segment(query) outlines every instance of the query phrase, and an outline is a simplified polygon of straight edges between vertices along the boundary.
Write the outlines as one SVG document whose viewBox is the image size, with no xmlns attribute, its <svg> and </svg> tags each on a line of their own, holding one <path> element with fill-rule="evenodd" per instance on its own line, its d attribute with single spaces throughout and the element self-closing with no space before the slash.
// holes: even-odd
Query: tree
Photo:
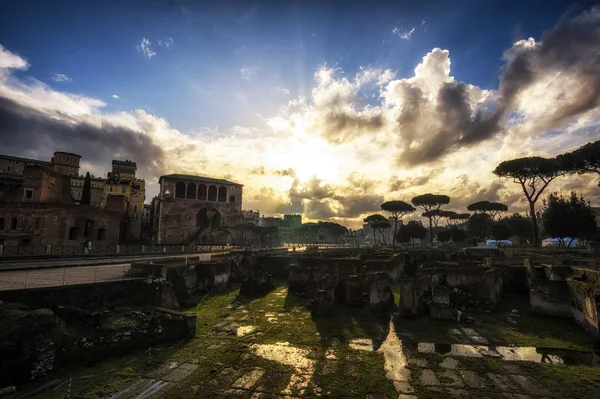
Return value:
<svg viewBox="0 0 600 399">
<path fill-rule="evenodd" d="M 452 227 L 450 231 L 451 235 L 451 238 L 454 243 L 463 242 L 465 241 L 466 237 L 466 233 L 464 229 L 461 229 L 456 227 Z"/>
<path fill-rule="evenodd" d="M 383 229 L 390 228 L 391 226 L 389 222 L 383 215 L 377 214 L 373 214 L 365 218 L 364 222 L 369 224 L 369 225 L 374 231 L 374 237 L 376 242 L 376 232 L 379 230 L 381 236 L 384 244 L 386 244 L 385 237 L 383 233 Z"/>
<path fill-rule="evenodd" d="M 91 177 L 89 172 L 87 172 L 85 178 L 81 197 L 80 204 L 85 205 L 90 205 L 91 199 Z"/>
<path fill-rule="evenodd" d="M 509 177 L 521 185 L 523 191 L 529 204 L 530 214 L 532 221 L 533 245 L 537 246 L 539 242 L 539 232 L 535 210 L 535 204 L 548 185 L 557 177 L 566 174 L 565 170 L 561 168 L 557 160 L 539 157 L 527 157 L 505 161 L 499 164 L 493 172 L 495 174 L 500 177 Z"/>
<path fill-rule="evenodd" d="M 452 223 L 453 225 L 459 227 L 464 228 L 464 225 L 471 215 L 470 213 L 460 213 L 449 217 L 449 220 L 453 222 Z"/>
<path fill-rule="evenodd" d="M 412 220 L 407 223 L 406 227 L 410 236 L 414 244 L 414 239 L 418 239 L 422 240 L 426 237 L 427 233 L 427 230 L 423 225 L 421 221 Z"/>
<path fill-rule="evenodd" d="M 467 210 L 474 212 L 481 212 L 489 214 L 492 220 L 495 220 L 496 216 L 497 216 L 502 212 L 506 212 L 509 208 L 504 204 L 497 202 L 483 201 L 479 201 L 468 205 Z"/>
<path fill-rule="evenodd" d="M 422 209 L 424 212 L 423 216 L 429 218 L 430 244 L 434 243 L 433 242 L 433 232 L 432 219 L 437 215 L 429 213 L 432 211 L 439 211 L 442 206 L 447 204 L 450 202 L 450 198 L 445 195 L 437 195 L 428 193 L 420 195 L 414 197 L 411 201 L 414 206 Z M 425 216 L 426 213 L 429 216 Z"/>
<path fill-rule="evenodd" d="M 381 209 L 389 213 L 394 219 L 393 247 L 395 246 L 397 230 L 398 220 L 406 215 L 411 213 L 417 210 L 412 206 L 404 201 L 396 200 L 387 201 L 381 204 Z"/>
<path fill-rule="evenodd" d="M 443 243 L 449 242 L 451 238 L 451 234 L 450 230 L 442 230 L 437 233 L 437 236 L 438 242 Z"/>
<path fill-rule="evenodd" d="M 453 219 L 452 218 L 458 215 L 456 212 L 447 210 L 441 210 L 440 212 L 440 216 L 446 218 L 446 225 L 448 228 L 451 224 Z"/>
<path fill-rule="evenodd" d="M 530 218 L 526 218 L 521 215 L 515 212 L 512 216 L 503 218 L 499 221 L 508 225 L 514 237 L 516 237 L 520 245 L 522 245 L 526 242 L 532 239 L 532 223 Z"/>
<path fill-rule="evenodd" d="M 572 152 L 557 156 L 557 160 L 561 169 L 571 173 L 577 173 L 581 174 L 586 173 L 595 173 L 600 175 L 600 140 L 598 141 L 589 143 Z M 598 185 L 600 186 L 600 181 Z"/>
<path fill-rule="evenodd" d="M 476 213 L 471 216 L 467 222 L 467 231 L 470 236 L 482 241 L 486 239 L 489 234 L 489 227 L 491 223 L 491 219 L 489 215 L 485 213 Z"/>
<path fill-rule="evenodd" d="M 396 240 L 397 242 L 406 243 L 411 242 L 411 238 L 410 231 L 409 227 L 406 225 L 401 225 L 398 230 L 396 236 Z"/>
<path fill-rule="evenodd" d="M 591 207 L 582 197 L 578 197 L 576 192 L 572 191 L 569 197 L 565 198 L 562 194 L 554 193 L 550 193 L 544 201 L 544 207 L 542 217 L 545 231 L 553 238 L 558 238 L 561 245 L 565 246 L 565 238 L 571 239 L 566 246 L 570 247 L 572 241 L 576 238 L 582 238 L 594 235 L 596 227 L 595 215 Z"/>
<path fill-rule="evenodd" d="M 507 224 L 498 222 L 492 225 L 491 230 L 491 235 L 494 240 L 508 240 L 511 236 L 512 233 L 510 228 Z"/>
</svg>

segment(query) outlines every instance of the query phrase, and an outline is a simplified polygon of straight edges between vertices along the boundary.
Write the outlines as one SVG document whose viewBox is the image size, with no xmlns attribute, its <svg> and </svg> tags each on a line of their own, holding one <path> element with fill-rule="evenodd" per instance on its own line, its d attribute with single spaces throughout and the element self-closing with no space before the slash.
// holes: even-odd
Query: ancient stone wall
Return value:
<svg viewBox="0 0 600 399">
<path fill-rule="evenodd" d="M 95 284 L 75 285 L 54 287 L 0 291 L 0 300 L 6 302 L 16 302 L 25 304 L 33 309 L 40 308 L 54 308 L 58 306 L 77 306 L 84 309 L 105 308 L 122 305 L 133 306 L 140 306 L 149 305 L 160 306 L 161 285 L 157 283 L 149 284 L 144 280 L 122 280 L 124 281 L 104 282 Z"/>
<path fill-rule="evenodd" d="M 0 305 L 0 314 L 3 324 L 0 333 L 0 386 L 19 385 L 35 380 L 62 366 L 98 361 L 103 357 L 138 349 L 143 349 L 165 342 L 192 337 L 195 332 L 196 322 L 196 315 L 189 315 L 164 309 L 146 309 L 96 310 L 88 311 L 75 307 L 58 306 L 55 310 L 45 309 L 32 310 L 21 304 L 5 303 Z"/>
</svg>

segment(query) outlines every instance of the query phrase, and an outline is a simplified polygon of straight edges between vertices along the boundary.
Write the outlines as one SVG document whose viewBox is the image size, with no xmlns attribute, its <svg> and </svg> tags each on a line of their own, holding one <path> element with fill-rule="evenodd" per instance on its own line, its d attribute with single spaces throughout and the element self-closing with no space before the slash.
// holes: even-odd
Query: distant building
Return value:
<svg viewBox="0 0 600 399">
<path fill-rule="evenodd" d="M 0 155 L 0 172 L 22 175 L 26 165 L 33 166 L 39 166 L 50 167 L 52 166 L 51 162 L 37 160 L 33 159 L 17 157 L 6 155 Z"/>
<path fill-rule="evenodd" d="M 252 224 L 256 226 L 259 226 L 260 220 L 260 215 L 259 211 L 246 210 L 242 210 L 242 212 L 244 223 L 247 223 Z"/>
<path fill-rule="evenodd" d="M 160 189 L 159 198 L 154 201 L 154 225 L 158 244 L 201 244 L 232 243 L 236 240 L 230 228 L 242 223 L 244 219 L 242 211 L 242 197 L 243 185 L 227 180 L 201 176 L 173 174 L 159 177 Z"/>
<path fill-rule="evenodd" d="M 262 217 L 260 220 L 260 226 L 265 227 L 276 227 L 280 228 L 283 227 L 283 220 L 282 218 L 272 217 Z"/>
<path fill-rule="evenodd" d="M 92 176 L 91 179 L 91 190 L 90 205 L 98 207 L 103 207 L 103 203 L 105 179 Z M 70 176 L 71 188 L 71 192 L 73 199 L 77 202 L 81 201 L 81 197 L 85 180 L 85 176 Z"/>
<path fill-rule="evenodd" d="M 112 172 L 108 173 L 104 186 L 102 200 L 103 206 L 106 206 L 109 196 L 124 196 L 126 200 L 123 205 L 126 216 L 124 231 L 125 239 L 134 241 L 141 239 L 142 221 L 142 211 L 145 199 L 145 181 L 136 177 L 137 166 L 135 162 L 127 160 L 112 160 Z"/>
<path fill-rule="evenodd" d="M 52 168 L 56 171 L 62 174 L 69 176 L 79 176 L 80 162 L 81 156 L 76 154 L 64 152 L 55 152 L 51 160 Z"/>
<path fill-rule="evenodd" d="M 285 214 L 283 218 L 283 227 L 287 228 L 294 229 L 301 227 L 302 223 L 302 216 L 299 214 Z"/>
</svg>

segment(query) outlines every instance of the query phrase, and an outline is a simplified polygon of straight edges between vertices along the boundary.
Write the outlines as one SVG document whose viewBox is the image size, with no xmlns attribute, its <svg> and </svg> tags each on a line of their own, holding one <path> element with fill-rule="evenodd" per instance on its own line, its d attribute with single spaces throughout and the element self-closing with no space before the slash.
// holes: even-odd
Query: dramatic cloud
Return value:
<svg viewBox="0 0 600 399">
<path fill-rule="evenodd" d="M 72 79 L 71 79 L 65 74 L 54 73 L 51 77 L 52 80 L 56 82 L 63 83 L 67 83 L 72 81 Z"/>
<path fill-rule="evenodd" d="M 166 37 L 163 39 L 159 39 L 157 42 L 159 46 L 163 46 L 167 48 L 168 50 L 172 45 L 173 47 L 173 39 L 170 37 Z"/>
<path fill-rule="evenodd" d="M 140 175 L 146 179 L 148 200 L 157 193 L 158 176 L 173 172 L 231 178 L 244 184 L 244 206 L 267 215 L 302 213 L 305 220 L 329 219 L 356 229 L 367 214 L 379 212 L 382 201 L 396 199 L 408 201 L 415 195 L 430 192 L 450 195 L 449 209 L 466 212 L 466 205 L 479 200 L 500 201 L 510 206 L 509 212 L 526 211 L 526 202 L 518 185 L 493 175 L 492 171 L 499 162 L 518 156 L 539 155 L 552 156 L 600 138 L 600 12 L 596 9 L 565 19 L 538 39 L 519 40 L 503 54 L 505 63 L 497 90 L 487 90 L 453 78 L 449 51 L 435 47 L 425 55 L 409 76 L 396 76 L 392 70 L 364 66 L 354 75 L 346 75 L 341 69 L 324 66 L 315 71 L 312 90 L 293 89 L 304 94 L 288 100 L 289 92 L 278 89 L 280 82 L 270 84 L 272 95 L 287 101 L 278 112 L 263 118 L 254 126 L 233 126 L 223 130 L 203 129 L 182 133 L 162 118 L 140 109 L 111 113 L 102 100 L 57 90 L 34 78 L 12 71 L 29 69 L 29 63 L 22 57 L 0 46 L 0 146 L 2 152 L 47 159 L 55 149 L 82 154 L 82 169 L 101 175 L 112 159 L 131 158 L 138 163 Z M 585 176 L 558 178 L 548 190 L 555 191 L 576 189 L 595 204 L 600 200 L 596 178 Z M 144 37 L 137 50 L 150 59 L 156 54 Z M 239 72 L 244 79 L 252 79 L 257 71 L 246 66 Z M 412 34 L 426 28 L 424 24 L 415 31 L 395 33 Z M 166 43 L 161 39 L 157 45 L 169 48 Z"/>
<path fill-rule="evenodd" d="M 23 58 L 18 55 L 11 52 L 7 50 L 0 44 L 0 69 L 7 69 L 28 70 L 29 66 L 28 62 Z"/>
<path fill-rule="evenodd" d="M 513 47 L 504 53 L 507 64 L 501 79 L 498 104 L 501 112 L 516 105 L 517 109 L 531 119 L 535 119 L 534 132 L 539 133 L 546 129 L 553 127 L 596 108 L 600 105 L 600 7 L 595 7 L 590 10 L 571 18 L 564 19 L 553 29 L 544 33 L 539 43 L 532 38 L 516 42 Z"/>
<path fill-rule="evenodd" d="M 149 39 L 143 38 L 140 43 L 136 46 L 137 51 L 145 56 L 149 59 L 150 59 L 157 54 L 152 50 L 151 46 L 152 44 Z"/>
<path fill-rule="evenodd" d="M 425 174 L 417 176 L 410 176 L 403 179 L 399 179 L 398 176 L 391 176 L 390 181 L 389 190 L 392 192 L 408 189 L 413 187 L 417 187 L 425 185 L 433 179 L 441 174 L 442 169 L 431 169 Z"/>
</svg>

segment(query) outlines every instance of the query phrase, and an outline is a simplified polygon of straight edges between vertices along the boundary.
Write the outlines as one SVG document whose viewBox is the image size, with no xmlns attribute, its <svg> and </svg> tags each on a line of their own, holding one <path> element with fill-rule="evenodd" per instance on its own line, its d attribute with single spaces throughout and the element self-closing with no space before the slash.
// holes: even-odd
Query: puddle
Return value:
<svg viewBox="0 0 600 399">
<path fill-rule="evenodd" d="M 308 358 L 309 351 L 307 350 L 291 346 L 286 342 L 272 344 L 257 344 L 250 347 L 255 354 L 268 360 L 274 361 L 286 365 L 291 366 L 295 369 L 295 373 L 291 376 L 289 384 L 281 393 L 285 395 L 291 395 L 296 391 L 302 396 L 313 376 L 315 365 L 315 361 Z"/>
<path fill-rule="evenodd" d="M 247 326 L 242 326 L 237 328 L 237 336 L 239 337 L 244 336 L 253 332 L 257 330 L 258 327 L 256 326 L 249 325 Z"/>
<path fill-rule="evenodd" d="M 407 360 L 403 350 L 402 342 L 397 336 L 393 322 L 390 321 L 389 327 L 390 326 L 388 335 L 377 351 L 383 353 L 384 357 L 384 369 L 386 373 L 386 377 L 390 380 L 394 381 L 394 385 L 397 391 L 403 393 L 410 393 L 415 391 L 410 385 L 409 380 L 411 373 L 409 369 L 407 369 Z"/>
<path fill-rule="evenodd" d="M 372 351 L 374 350 L 373 345 L 373 343 L 371 339 L 354 339 L 349 341 L 349 347 L 356 350 L 368 351 Z"/>
<path fill-rule="evenodd" d="M 500 358 L 506 361 L 526 361 L 539 363 L 556 364 L 569 364 L 592 365 L 598 360 L 598 355 L 587 352 L 576 351 L 565 349 L 526 347 L 491 346 L 483 345 L 455 344 L 422 343 L 418 343 L 417 347 L 417 351 L 421 353 L 430 353 L 447 354 L 451 356 L 480 358 L 483 357 L 491 357 Z"/>
</svg>

